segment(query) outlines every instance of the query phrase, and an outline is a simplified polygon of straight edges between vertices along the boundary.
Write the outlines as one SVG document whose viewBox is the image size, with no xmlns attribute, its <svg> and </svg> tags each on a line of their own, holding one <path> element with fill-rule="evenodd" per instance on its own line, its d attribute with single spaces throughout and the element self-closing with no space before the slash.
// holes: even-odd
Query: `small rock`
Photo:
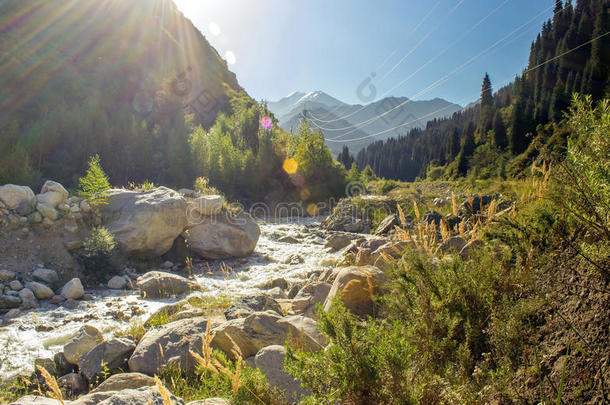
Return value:
<svg viewBox="0 0 610 405">
<path fill-rule="evenodd" d="M 142 296 L 149 298 L 158 298 L 167 297 L 173 295 L 179 295 L 187 292 L 196 291 L 200 291 L 202 288 L 200 284 L 196 282 L 174 274 L 154 271 L 145 274 L 137 278 L 137 284 L 141 291 Z"/>
<path fill-rule="evenodd" d="M 391 214 L 384 218 L 380 224 L 378 226 L 374 233 L 376 235 L 382 235 L 387 234 L 390 230 L 394 229 L 395 226 L 399 224 L 398 219 L 396 214 Z"/>
<path fill-rule="evenodd" d="M 55 294 L 50 288 L 45 285 L 38 282 L 30 282 L 25 285 L 33 292 L 36 298 L 40 300 L 52 298 Z"/>
<path fill-rule="evenodd" d="M 69 392 L 73 394 L 83 393 L 87 390 L 87 386 L 84 380 L 79 374 L 75 373 L 70 373 L 61 377 L 57 381 L 59 386 L 65 389 Z"/>
<path fill-rule="evenodd" d="M 111 371 L 119 368 L 124 364 L 136 347 L 132 340 L 124 338 L 115 338 L 99 344 L 83 356 L 79 361 L 79 368 L 82 375 L 90 382 L 94 382 L 95 378 L 103 373 L 105 369 Z"/>
<path fill-rule="evenodd" d="M 39 324 L 35 326 L 35 330 L 38 332 L 46 332 L 51 331 L 55 329 L 54 326 L 44 323 L 46 324 Z"/>
<path fill-rule="evenodd" d="M 25 288 L 20 291 L 19 292 L 19 298 L 20 298 L 22 302 L 21 304 L 21 308 L 26 309 L 30 309 L 37 308 L 38 306 L 38 302 L 34 294 L 31 289 Z"/>
<path fill-rule="evenodd" d="M 55 375 L 64 375 L 74 371 L 75 366 L 69 363 L 66 358 L 63 352 L 59 352 L 54 355 L 53 360 L 55 368 Z"/>
<path fill-rule="evenodd" d="M 70 210 L 70 206 L 64 203 L 60 203 L 57 207 L 58 210 L 65 212 L 69 212 Z"/>
<path fill-rule="evenodd" d="M 289 255 L 284 261 L 284 264 L 296 265 L 304 263 L 304 258 L 297 254 L 291 254 L 293 255 Z"/>
<path fill-rule="evenodd" d="M 22 397 L 9 405 L 62 405 L 62 402 L 54 399 L 48 398 L 43 397 L 35 395 L 29 395 Z"/>
<path fill-rule="evenodd" d="M 83 300 L 87 301 L 91 301 L 95 300 L 95 296 L 94 295 L 89 293 L 85 293 L 83 296 Z"/>
<path fill-rule="evenodd" d="M 61 291 L 61 295 L 68 299 L 73 299 L 75 300 L 83 298 L 84 294 L 84 289 L 81 282 L 79 278 L 74 278 L 65 284 Z"/>
<path fill-rule="evenodd" d="M 285 236 L 278 239 L 278 242 L 292 244 L 296 244 L 300 242 L 299 240 L 291 236 Z"/>
<path fill-rule="evenodd" d="M 327 240 L 324 247 L 330 248 L 333 252 L 341 250 L 347 246 L 351 243 L 351 239 L 347 235 L 343 234 L 332 234 Z"/>
<path fill-rule="evenodd" d="M 285 280 L 287 279 L 282 278 L 278 278 L 270 281 L 265 284 L 265 288 L 268 289 L 279 288 L 283 290 L 287 290 L 288 288 L 288 281 Z"/>
<path fill-rule="evenodd" d="M 165 262 L 161 264 L 161 268 L 166 269 L 172 269 L 174 267 L 174 263 L 170 261 L 165 261 Z"/>
<path fill-rule="evenodd" d="M 126 373 L 116 374 L 111 376 L 92 391 L 93 393 L 97 392 L 118 391 L 126 389 L 137 389 L 143 387 L 156 385 L 153 378 L 141 373 L 132 373 Z"/>
<path fill-rule="evenodd" d="M 452 252 L 459 253 L 464 247 L 467 243 L 462 237 L 458 236 L 452 236 L 442 243 L 439 247 L 440 251 L 444 254 L 447 254 Z"/>
<path fill-rule="evenodd" d="M 277 301 L 269 295 L 260 293 L 260 294 L 238 298 L 225 312 L 225 316 L 227 320 L 245 317 L 255 312 L 266 311 L 273 311 L 281 315 L 282 313 L 281 307 Z"/>
<path fill-rule="evenodd" d="M 125 288 L 127 283 L 125 277 L 116 275 L 118 276 L 113 277 L 108 281 L 107 285 L 109 289 L 114 289 L 121 290 Z"/>
<path fill-rule="evenodd" d="M 290 403 L 298 403 L 302 395 L 307 393 L 302 389 L 298 380 L 284 370 L 284 361 L 286 354 L 286 350 L 283 346 L 277 345 L 272 345 L 259 350 L 255 357 L 255 365 L 265 376 L 268 383 L 273 387 L 277 388 L 285 393 L 286 397 Z"/>
<path fill-rule="evenodd" d="M 49 285 L 53 285 L 59 281 L 59 276 L 54 270 L 42 268 L 37 268 L 32 274 L 33 279 L 39 281 L 43 282 Z"/>
<path fill-rule="evenodd" d="M 16 308 L 9 310 L 4 316 L 4 320 L 6 321 L 14 319 L 20 316 L 21 314 L 21 310 L 17 308 Z"/>
<path fill-rule="evenodd" d="M 469 260 L 472 256 L 474 252 L 484 246 L 484 242 L 478 239 L 476 239 L 469 242 L 461 249 L 460 254 L 463 260 Z"/>
<path fill-rule="evenodd" d="M 43 219 L 41 214 L 37 211 L 36 211 L 31 214 L 30 215 L 28 218 L 32 223 L 41 223 Z"/>
<path fill-rule="evenodd" d="M 208 399 L 193 401 L 186 404 L 188 405 L 232 405 L 230 404 L 232 403 L 225 399 L 221 398 L 206 398 Z"/>
<path fill-rule="evenodd" d="M 37 211 L 42 215 L 44 219 L 54 221 L 58 219 L 59 215 L 58 211 L 50 205 L 45 203 L 38 203 L 36 207 Z"/>
<path fill-rule="evenodd" d="M 68 251 L 74 251 L 79 249 L 82 248 L 83 244 L 81 241 L 74 240 L 76 241 L 68 241 L 64 243 L 65 246 Z"/>
<path fill-rule="evenodd" d="M 80 210 L 83 212 L 87 213 L 91 212 L 91 207 L 89 203 L 85 200 L 80 203 Z"/>
<path fill-rule="evenodd" d="M 81 358 L 95 347 L 101 342 L 103 341 L 103 334 L 96 328 L 90 325 L 84 325 L 79 330 L 75 336 L 64 346 L 63 351 L 67 361 L 72 364 L 78 365 Z"/>
<path fill-rule="evenodd" d="M 197 213 L 200 216 L 208 216 L 217 215 L 221 213 L 224 201 L 223 197 L 218 195 L 206 195 L 195 199 L 190 207 L 192 212 L 189 213 L 189 224 L 197 223 Z"/>
<path fill-rule="evenodd" d="M 421 221 L 430 225 L 434 224 L 437 228 L 440 227 L 441 220 L 443 219 L 443 216 L 439 213 L 435 211 L 431 211 L 424 214 Z"/>
<path fill-rule="evenodd" d="M 10 271 L 6 270 L 0 270 L 0 282 L 1 282 L 9 281 L 15 279 L 16 275 L 15 272 Z"/>
<path fill-rule="evenodd" d="M 64 229 L 69 233 L 74 234 L 78 232 L 78 225 L 73 221 L 69 221 L 64 225 Z"/>
<path fill-rule="evenodd" d="M 62 306 L 67 309 L 72 310 L 77 309 L 80 303 L 79 302 L 79 301 L 72 299 L 68 299 L 63 301 Z"/>
<path fill-rule="evenodd" d="M 384 273 L 374 266 L 367 266 L 361 267 L 354 266 L 341 269 L 338 273 L 324 304 L 324 309 L 328 312 L 332 306 L 334 297 L 339 297 L 347 309 L 351 312 L 358 315 L 367 315 L 372 314 L 373 308 L 373 295 L 377 292 L 380 287 L 388 281 Z"/>
<path fill-rule="evenodd" d="M 51 298 L 50 302 L 51 304 L 58 305 L 62 303 L 66 300 L 63 296 L 59 295 L 55 295 Z"/>
<path fill-rule="evenodd" d="M 9 281 L 9 286 L 12 290 L 17 291 L 19 291 L 24 288 L 23 287 L 22 283 L 18 280 L 14 280 L 10 282 Z"/>
</svg>

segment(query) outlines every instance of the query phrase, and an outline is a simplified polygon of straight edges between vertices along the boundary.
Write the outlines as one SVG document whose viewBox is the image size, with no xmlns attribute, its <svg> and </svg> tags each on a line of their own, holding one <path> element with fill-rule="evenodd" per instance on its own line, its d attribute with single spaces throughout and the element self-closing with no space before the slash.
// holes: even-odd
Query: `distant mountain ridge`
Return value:
<svg viewBox="0 0 610 405">
<path fill-rule="evenodd" d="M 372 142 L 407 133 L 412 128 L 424 128 L 427 122 L 435 119 L 450 116 L 455 112 L 463 110 L 461 106 L 439 98 L 428 100 L 410 100 L 405 97 L 387 97 L 366 105 L 355 104 L 351 105 L 343 102 L 322 91 L 308 92 L 295 92 L 277 101 L 268 103 L 268 107 L 280 121 L 280 126 L 286 130 L 297 127 L 300 120 L 306 116 L 314 128 L 320 129 L 327 139 L 327 144 L 333 153 L 339 152 L 344 144 L 348 145 L 351 151 L 357 152 Z"/>
</svg>

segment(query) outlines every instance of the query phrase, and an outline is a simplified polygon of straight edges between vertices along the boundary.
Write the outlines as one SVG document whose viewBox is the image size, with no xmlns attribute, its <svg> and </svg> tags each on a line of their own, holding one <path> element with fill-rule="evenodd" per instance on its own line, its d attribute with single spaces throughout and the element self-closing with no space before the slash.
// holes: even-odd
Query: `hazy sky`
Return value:
<svg viewBox="0 0 610 405">
<path fill-rule="evenodd" d="M 463 105 L 477 98 L 484 73 L 489 72 L 494 88 L 509 81 L 526 66 L 531 42 L 539 31 L 544 20 L 552 16 L 555 0 L 247 0 L 174 0 L 182 12 L 200 29 L 210 42 L 229 63 L 240 83 L 250 95 L 257 99 L 276 100 L 294 91 L 309 91 L 322 90 L 346 102 L 360 104 L 389 95 L 421 99 L 440 97 Z"/>
</svg>

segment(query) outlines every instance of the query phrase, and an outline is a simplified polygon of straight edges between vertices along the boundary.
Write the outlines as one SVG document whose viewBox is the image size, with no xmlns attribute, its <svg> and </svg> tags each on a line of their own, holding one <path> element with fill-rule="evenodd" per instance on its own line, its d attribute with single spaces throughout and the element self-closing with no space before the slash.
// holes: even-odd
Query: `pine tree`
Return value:
<svg viewBox="0 0 610 405">
<path fill-rule="evenodd" d="M 492 88 L 491 81 L 489 76 L 486 72 L 485 75 L 483 79 L 481 91 L 481 106 L 483 107 L 487 106 L 491 107 L 493 105 Z"/>
<path fill-rule="evenodd" d="M 506 130 L 501 113 L 497 111 L 494 117 L 493 124 L 493 130 L 494 136 L 492 140 L 493 145 L 501 149 L 506 149 L 508 142 L 507 137 Z"/>
</svg>

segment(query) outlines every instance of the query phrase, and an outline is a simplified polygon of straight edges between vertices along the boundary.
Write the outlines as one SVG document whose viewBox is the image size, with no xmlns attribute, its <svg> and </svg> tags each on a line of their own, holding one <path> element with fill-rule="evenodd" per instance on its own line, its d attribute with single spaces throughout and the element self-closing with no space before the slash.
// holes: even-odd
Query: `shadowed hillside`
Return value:
<svg viewBox="0 0 610 405">
<path fill-rule="evenodd" d="M 230 110 L 228 91 L 242 91 L 235 76 L 199 31 L 177 9 L 170 0 L 114 0 L 101 2 L 90 0 L 11 0 L 0 3 L 0 184 L 9 181 L 35 185 L 45 178 L 53 178 L 73 185 L 75 175 L 82 172 L 90 155 L 99 153 L 112 180 L 117 183 L 149 180 L 174 184 L 190 183 L 193 176 L 187 143 L 190 126 L 200 124 L 210 128 L 219 112 Z"/>
</svg>

